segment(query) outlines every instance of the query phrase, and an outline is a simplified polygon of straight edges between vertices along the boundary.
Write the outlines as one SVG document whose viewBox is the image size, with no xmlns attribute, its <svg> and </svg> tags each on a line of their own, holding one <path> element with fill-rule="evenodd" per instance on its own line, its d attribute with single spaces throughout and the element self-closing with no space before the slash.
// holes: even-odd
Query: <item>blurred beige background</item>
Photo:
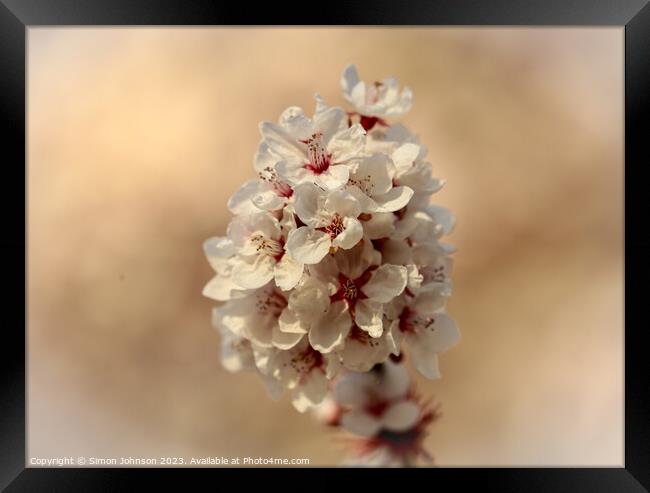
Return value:
<svg viewBox="0 0 650 493">
<path fill-rule="evenodd" d="M 344 452 L 333 433 L 324 429 L 310 416 L 296 413 L 287 398 L 272 402 L 255 375 L 226 373 L 219 364 L 219 336 L 210 326 L 211 301 L 200 295 L 212 272 L 202 254 L 202 240 L 224 232 L 229 216 L 224 204 L 240 183 L 253 176 L 252 157 L 259 139 L 258 121 L 275 120 L 285 107 L 296 104 L 311 111 L 316 90 L 331 104 L 345 104 L 339 90 L 339 75 L 346 63 L 355 62 L 366 81 L 394 75 L 415 91 L 414 109 L 404 120 L 429 148 L 436 174 L 449 182 L 433 200 L 457 213 L 458 225 L 450 240 L 456 244 L 455 292 L 448 310 L 458 321 L 464 340 L 441 358 L 442 381 L 417 380 L 423 393 L 442 403 L 443 418 L 434 425 L 426 444 L 439 465 L 621 465 L 623 461 L 623 315 L 622 303 L 623 29 L 330 28 L 28 29 L 28 453 L 29 457 L 90 456 L 108 457 L 215 456 L 307 457 L 313 465 L 338 465 Z"/>
</svg>

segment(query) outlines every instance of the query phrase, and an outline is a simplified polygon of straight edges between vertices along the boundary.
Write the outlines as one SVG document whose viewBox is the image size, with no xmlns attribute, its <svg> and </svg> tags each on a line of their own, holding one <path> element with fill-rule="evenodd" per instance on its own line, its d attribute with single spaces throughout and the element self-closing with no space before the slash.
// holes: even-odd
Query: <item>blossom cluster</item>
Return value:
<svg viewBox="0 0 650 493">
<path fill-rule="evenodd" d="M 440 417 L 439 411 L 420 399 L 404 365 L 389 360 L 364 373 L 348 372 L 337 378 L 333 386 L 333 390 L 321 405 L 315 408 L 315 414 L 320 421 L 329 426 L 341 428 L 353 436 L 347 441 L 351 455 L 348 460 L 347 464 L 355 464 L 389 466 L 408 466 L 415 465 L 421 457 L 431 464 L 433 459 L 424 448 L 423 443 L 428 431 L 428 425 Z"/>
<path fill-rule="evenodd" d="M 415 367 L 426 377 L 439 378 L 437 354 L 453 346 L 460 337 L 454 321 L 445 313 L 445 304 L 451 293 L 451 246 L 440 240 L 452 230 L 455 219 L 448 210 L 430 203 L 430 198 L 445 182 L 433 177 L 426 149 L 405 126 L 391 122 L 410 110 L 413 93 L 392 78 L 370 84 L 361 81 L 353 64 L 345 68 L 341 80 L 344 97 L 353 106 L 352 112 L 328 105 L 318 94 L 311 118 L 300 107 L 288 107 L 276 123 L 264 122 L 260 125 L 261 140 L 253 162 L 257 177 L 245 183 L 227 202 L 233 216 L 225 236 L 209 238 L 203 247 L 216 276 L 204 287 L 203 295 L 223 303 L 213 309 L 213 323 L 222 335 L 222 362 L 228 370 L 252 369 L 258 372 L 274 396 L 290 388 L 294 405 L 301 413 L 323 402 L 331 380 L 343 371 L 366 372 L 406 348 Z"/>
</svg>

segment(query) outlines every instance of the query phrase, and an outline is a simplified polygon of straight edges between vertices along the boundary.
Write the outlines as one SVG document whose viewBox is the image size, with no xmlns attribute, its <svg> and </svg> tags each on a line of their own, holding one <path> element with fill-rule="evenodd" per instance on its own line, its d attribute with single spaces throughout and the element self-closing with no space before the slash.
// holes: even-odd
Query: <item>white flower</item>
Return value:
<svg viewBox="0 0 650 493">
<path fill-rule="evenodd" d="M 229 330 L 223 325 L 219 324 L 213 312 L 213 326 L 218 329 L 221 337 L 221 362 L 225 369 L 231 372 L 238 372 L 244 370 L 254 369 L 255 365 L 253 351 L 250 340 Z"/>
<path fill-rule="evenodd" d="M 237 262 L 236 255 L 236 249 L 232 242 L 228 238 L 220 237 L 214 237 L 205 241 L 203 245 L 204 252 L 210 264 L 215 271 L 216 275 L 207 283 L 203 290 L 203 295 L 212 299 L 219 301 L 224 301 L 248 295 L 250 291 L 235 283 L 232 277 L 232 273 L 233 265 Z"/>
<path fill-rule="evenodd" d="M 440 190 L 444 184 L 444 180 L 440 180 L 432 177 L 432 167 L 430 163 L 424 161 L 423 158 L 426 151 L 419 145 L 412 143 L 405 143 L 396 149 L 391 156 L 396 170 L 393 180 L 395 184 L 410 187 L 418 197 L 422 197 L 426 204 L 428 202 L 430 195 Z"/>
<path fill-rule="evenodd" d="M 233 333 L 243 337 L 260 347 L 276 347 L 282 349 L 288 349 L 296 345 L 304 337 L 299 333 L 288 333 L 280 330 L 279 319 L 287 309 L 288 301 L 284 294 L 273 283 L 269 283 L 265 286 L 257 290 L 252 294 L 246 297 L 230 301 L 214 310 L 214 324 L 219 327 L 224 327 Z"/>
<path fill-rule="evenodd" d="M 416 369 L 427 378 L 434 379 L 441 378 L 438 366 L 438 353 L 444 352 L 458 343 L 460 339 L 460 334 L 453 319 L 443 311 L 447 296 L 439 290 L 421 292 L 403 308 L 399 316 L 399 332 L 406 342 L 409 348 L 409 353 Z"/>
<path fill-rule="evenodd" d="M 327 190 L 335 190 L 343 187 L 348 180 L 349 172 L 347 164 L 360 156 L 363 150 L 365 141 L 365 132 L 360 125 L 354 125 L 348 128 L 344 112 L 341 108 L 327 107 L 321 99 L 317 97 L 317 105 L 313 119 L 306 117 L 300 107 L 290 107 L 282 113 L 278 124 L 265 122 L 260 125 L 260 131 L 270 153 L 274 154 L 280 160 L 275 167 L 281 179 L 293 186 L 303 183 L 314 183 Z"/>
<path fill-rule="evenodd" d="M 346 408 L 341 417 L 341 424 L 347 431 L 363 437 L 373 437 L 382 431 L 397 432 L 403 432 L 413 427 L 417 422 L 420 416 L 420 407 L 409 395 L 411 384 L 410 379 L 403 365 L 387 362 L 366 373 L 347 373 L 338 380 L 334 389 L 334 397 L 337 403 Z"/>
<path fill-rule="evenodd" d="M 304 338 L 299 344 L 286 351 L 275 351 L 269 359 L 267 372 L 282 384 L 282 386 L 292 390 L 292 403 L 298 411 L 303 412 L 322 403 L 328 391 L 328 382 L 337 374 L 339 367 L 338 360 L 334 357 L 315 351 Z"/>
<path fill-rule="evenodd" d="M 278 286 L 285 290 L 291 289 L 299 282 L 303 272 L 303 264 L 285 252 L 284 247 L 286 229 L 291 227 L 286 219 L 283 228 L 280 222 L 271 214 L 266 212 L 234 217 L 228 228 L 228 237 L 238 252 L 232 263 L 232 280 L 243 289 L 253 289 L 263 286 L 274 278 Z"/>
<path fill-rule="evenodd" d="M 254 167 L 258 174 L 258 178 L 247 182 L 228 200 L 228 208 L 233 214 L 240 215 L 254 214 L 263 210 L 275 211 L 283 208 L 294 194 L 291 186 L 278 177 L 276 166 L 278 162 L 278 158 L 272 154 L 267 144 L 263 140 L 259 146 L 254 161 Z"/>
<path fill-rule="evenodd" d="M 310 270 L 313 274 L 328 285 L 331 293 L 330 297 L 333 305 L 337 302 L 343 302 L 348 306 L 350 314 L 356 326 L 369 333 L 371 337 L 380 337 L 383 331 L 383 306 L 404 291 L 407 280 L 407 269 L 403 266 L 387 264 L 379 265 L 374 262 L 376 256 L 369 242 L 364 241 L 352 250 L 348 252 L 340 251 L 333 256 L 328 256 Z"/>
<path fill-rule="evenodd" d="M 357 218 L 361 212 L 361 207 L 357 199 L 351 194 L 343 189 L 327 193 L 313 184 L 305 183 L 296 188 L 297 199 L 294 205 L 296 214 L 305 225 L 297 228 L 289 234 L 287 242 L 287 250 L 293 258 L 305 264 L 314 264 L 319 262 L 329 253 L 331 248 L 349 249 L 355 246 L 361 239 L 363 235 L 363 227 Z"/>
<path fill-rule="evenodd" d="M 369 131 L 377 122 L 383 125 L 387 124 L 382 120 L 387 117 L 401 117 L 411 109 L 413 95 L 410 88 L 406 87 L 400 93 L 398 81 L 394 77 L 390 77 L 380 82 L 378 81 L 370 84 L 360 81 L 355 65 L 349 65 L 344 69 L 341 79 L 341 84 L 345 98 L 352 104 L 355 110 L 362 118 L 362 125 Z M 367 117 L 365 123 L 363 117 Z"/>
<path fill-rule="evenodd" d="M 352 168 L 348 186 L 348 190 L 357 198 L 365 213 L 383 213 L 396 211 L 406 206 L 413 195 L 413 189 L 408 186 L 394 186 L 397 170 L 390 157 L 383 154 L 376 153 L 365 158 Z"/>
</svg>

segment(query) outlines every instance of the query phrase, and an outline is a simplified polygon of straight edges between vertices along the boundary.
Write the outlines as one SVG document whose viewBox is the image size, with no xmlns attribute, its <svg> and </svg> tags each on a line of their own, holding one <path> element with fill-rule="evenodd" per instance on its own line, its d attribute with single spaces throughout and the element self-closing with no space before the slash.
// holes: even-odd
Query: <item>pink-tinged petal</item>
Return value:
<svg viewBox="0 0 650 493">
<path fill-rule="evenodd" d="M 304 265 L 292 258 L 290 254 L 285 253 L 280 260 L 280 261 L 275 264 L 274 269 L 274 274 L 276 285 L 285 292 L 295 287 L 301 279 L 303 275 Z"/>
<path fill-rule="evenodd" d="M 361 329 L 367 332 L 371 337 L 376 338 L 380 337 L 383 331 L 383 324 L 382 320 L 383 312 L 383 305 L 379 302 L 367 299 L 363 299 L 356 303 L 355 312 L 355 322 Z"/>
<path fill-rule="evenodd" d="M 351 433 L 367 438 L 375 436 L 381 430 L 381 422 L 371 415 L 359 410 L 354 410 L 344 413 L 341 419 L 341 423 L 342 427 Z"/>
<path fill-rule="evenodd" d="M 383 428 L 391 431 L 400 432 L 406 431 L 410 429 L 418 422 L 420 415 L 420 408 L 415 402 L 409 400 L 399 402 L 389 407 L 381 418 Z"/>
<path fill-rule="evenodd" d="M 306 227 L 301 227 L 290 232 L 287 240 L 286 247 L 287 252 L 296 260 L 304 264 L 315 264 L 319 262 L 328 254 L 331 244 L 330 236 L 326 233 Z"/>
<path fill-rule="evenodd" d="M 345 165 L 331 165 L 327 170 L 319 174 L 314 174 L 313 179 L 314 183 L 328 191 L 332 191 L 340 189 L 347 183 L 349 176 L 349 168 Z"/>
<path fill-rule="evenodd" d="M 392 212 L 400 210 L 407 205 L 413 196 L 414 192 L 411 188 L 404 186 L 399 186 L 397 187 L 393 187 L 389 192 L 382 195 L 374 196 L 373 198 L 377 204 L 377 211 L 382 212 Z"/>
<path fill-rule="evenodd" d="M 348 250 L 354 247 L 363 237 L 363 228 L 361 224 L 357 219 L 350 217 L 345 217 L 343 221 L 344 230 L 335 237 L 332 241 L 332 245 L 335 247 L 339 247 L 345 250 Z"/>
<path fill-rule="evenodd" d="M 340 301 L 332 304 L 327 312 L 321 319 L 314 322 L 309 333 L 309 341 L 313 348 L 322 353 L 328 353 L 342 344 L 351 329 L 352 321 L 346 302 Z"/>
<path fill-rule="evenodd" d="M 368 282 L 362 289 L 365 294 L 372 300 L 382 303 L 386 303 L 390 301 L 395 297 L 402 293 L 406 286 L 407 278 L 407 271 L 405 267 L 391 264 L 385 264 L 377 268 Z"/>
<path fill-rule="evenodd" d="M 234 264 L 232 271 L 232 278 L 235 283 L 245 289 L 255 289 L 263 286 L 273 278 L 275 260 L 267 255 L 259 255 L 257 256 L 244 258 Z"/>
</svg>

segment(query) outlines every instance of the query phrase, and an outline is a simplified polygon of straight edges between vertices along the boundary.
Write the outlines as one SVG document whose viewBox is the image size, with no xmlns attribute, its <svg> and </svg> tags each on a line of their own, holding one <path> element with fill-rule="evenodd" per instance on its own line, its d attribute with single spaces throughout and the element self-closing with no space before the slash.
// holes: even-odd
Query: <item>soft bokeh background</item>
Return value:
<svg viewBox="0 0 650 493">
<path fill-rule="evenodd" d="M 442 381 L 417 380 L 422 391 L 442 403 L 443 416 L 426 441 L 439 465 L 622 465 L 623 459 L 623 314 L 622 303 L 623 29 L 330 28 L 72 29 L 30 28 L 28 71 L 28 456 L 78 456 L 121 457 L 199 456 L 307 457 L 313 465 L 338 465 L 343 453 L 340 443 L 309 416 L 296 413 L 287 398 L 272 402 L 255 375 L 226 373 L 219 364 L 219 336 L 210 326 L 211 301 L 200 295 L 212 272 L 202 255 L 202 240 L 224 232 L 229 216 L 224 204 L 240 183 L 253 176 L 252 157 L 259 139 L 258 121 L 275 120 L 284 108 L 295 103 L 312 111 L 314 91 L 333 104 L 345 104 L 339 89 L 340 71 L 354 61 L 367 81 L 394 75 L 414 89 L 416 105 L 404 121 L 429 148 L 436 174 L 449 183 L 433 200 L 457 213 L 455 291 L 448 310 L 458 321 L 464 340 L 441 358 Z"/>
</svg>

